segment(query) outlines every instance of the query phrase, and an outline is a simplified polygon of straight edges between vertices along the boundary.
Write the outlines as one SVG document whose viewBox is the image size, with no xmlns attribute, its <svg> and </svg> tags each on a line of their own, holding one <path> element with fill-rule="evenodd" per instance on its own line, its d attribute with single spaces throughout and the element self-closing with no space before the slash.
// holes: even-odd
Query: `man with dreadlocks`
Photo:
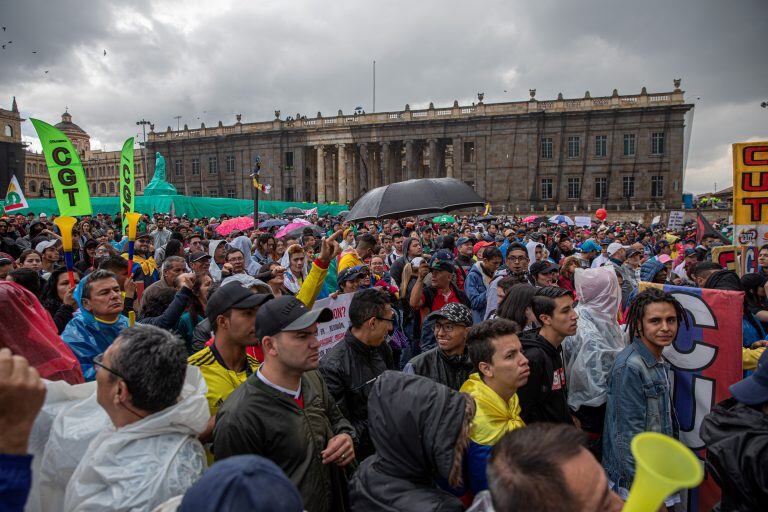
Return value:
<svg viewBox="0 0 768 512">
<path fill-rule="evenodd" d="M 611 482 L 612 487 L 623 499 L 627 498 L 635 473 L 635 461 L 630 449 L 630 442 L 636 434 L 646 431 L 656 432 L 675 437 L 679 429 L 672 406 L 670 382 L 667 377 L 669 365 L 662 357 L 663 348 L 672 345 L 677 336 L 680 322 L 684 321 L 688 326 L 688 319 L 681 305 L 673 296 L 658 289 L 650 289 L 637 295 L 631 303 L 627 319 L 627 327 L 632 343 L 618 354 L 608 379 L 608 390 L 603 442 L 603 465 Z M 665 500 L 668 507 L 680 501 L 679 495 L 674 495 Z"/>
</svg>

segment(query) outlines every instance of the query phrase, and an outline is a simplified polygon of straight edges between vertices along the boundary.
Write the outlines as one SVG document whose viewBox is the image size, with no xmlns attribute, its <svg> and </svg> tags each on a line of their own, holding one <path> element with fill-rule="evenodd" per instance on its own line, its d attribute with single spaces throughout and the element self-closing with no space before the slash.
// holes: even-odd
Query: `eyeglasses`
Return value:
<svg viewBox="0 0 768 512">
<path fill-rule="evenodd" d="M 507 259 L 515 263 L 524 262 L 528 260 L 529 258 L 525 256 L 513 257 L 509 256 Z"/>
<path fill-rule="evenodd" d="M 94 365 L 100 367 L 126 382 L 127 386 L 128 382 L 121 374 L 110 368 L 106 366 L 102 363 L 104 355 L 103 353 L 94 357 L 92 361 Z"/>
<path fill-rule="evenodd" d="M 244 262 L 244 258 L 230 258 L 226 261 L 233 263 L 239 263 Z"/>
<path fill-rule="evenodd" d="M 452 333 L 456 326 L 456 324 L 452 323 L 435 323 L 434 328 L 435 332 L 437 332 L 441 329 L 447 333 Z"/>
<path fill-rule="evenodd" d="M 390 322 L 393 324 L 394 324 L 394 317 L 392 318 L 388 318 L 375 316 L 374 318 L 378 320 Z"/>
</svg>

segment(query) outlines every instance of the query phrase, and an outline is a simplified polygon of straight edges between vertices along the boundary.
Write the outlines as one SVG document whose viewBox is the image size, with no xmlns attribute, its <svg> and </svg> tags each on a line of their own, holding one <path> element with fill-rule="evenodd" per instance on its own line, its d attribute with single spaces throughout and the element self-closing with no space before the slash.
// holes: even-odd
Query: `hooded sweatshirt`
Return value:
<svg viewBox="0 0 768 512">
<path fill-rule="evenodd" d="M 556 348 L 535 330 L 522 333 L 520 337 L 523 350 L 529 362 L 530 374 L 527 383 L 518 390 L 517 394 L 520 402 L 522 419 L 527 424 L 535 422 L 550 422 L 572 424 L 572 418 L 567 402 L 567 393 L 566 378 L 562 358 L 562 346 Z"/>
<path fill-rule="evenodd" d="M 410 511 L 417 512 L 427 511 L 460 512 L 464 507 L 459 499 L 437 487 L 435 478 L 448 479 L 454 465 L 456 445 L 463 428 L 466 402 L 463 395 L 427 378 L 393 371 L 386 371 L 376 381 L 370 394 L 368 408 L 371 438 L 377 453 L 362 462 L 350 483 L 350 503 L 352 509 L 370 512 Z"/>
<path fill-rule="evenodd" d="M 225 240 L 211 240 L 208 247 L 209 255 L 211 259 L 209 266 L 209 271 L 214 281 L 221 281 L 221 269 L 218 263 L 214 260 L 214 255 L 217 248 L 221 243 L 226 243 Z"/>
<path fill-rule="evenodd" d="M 112 344 L 122 330 L 129 326 L 127 317 L 120 315 L 114 323 L 107 323 L 97 319 L 82 306 L 82 296 L 84 287 L 91 275 L 82 279 L 76 288 L 73 295 L 78 305 L 78 309 L 62 333 L 61 337 L 75 354 L 81 366 L 85 380 L 90 381 L 95 379 L 95 369 L 93 365 L 93 357 L 103 353 Z"/>
<path fill-rule="evenodd" d="M 716 405 L 704 419 L 699 433 L 707 448 L 706 466 L 707 473 L 713 477 L 722 490 L 721 504 L 713 510 L 726 511 L 742 511 L 765 510 L 768 499 L 768 474 L 765 470 L 765 465 L 768 458 L 768 416 L 761 411 L 741 403 L 734 398 L 730 398 Z"/>
<path fill-rule="evenodd" d="M 403 248 L 403 255 L 395 260 L 390 269 L 390 273 L 395 285 L 399 287 L 401 283 L 403 270 L 406 263 L 410 262 L 408 255 L 410 247 L 417 240 L 413 238 L 408 238 L 405 242 Z"/>
</svg>

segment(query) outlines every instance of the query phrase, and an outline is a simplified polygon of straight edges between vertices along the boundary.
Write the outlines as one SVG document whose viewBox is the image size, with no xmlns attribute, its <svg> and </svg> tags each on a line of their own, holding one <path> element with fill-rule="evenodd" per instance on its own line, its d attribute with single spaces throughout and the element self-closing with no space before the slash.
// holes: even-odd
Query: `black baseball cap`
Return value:
<svg viewBox="0 0 768 512">
<path fill-rule="evenodd" d="M 433 271 L 441 271 L 454 272 L 455 268 L 453 262 L 442 259 L 437 258 L 433 258 L 430 267 Z"/>
<path fill-rule="evenodd" d="M 538 261 L 532 264 L 530 268 L 530 275 L 536 275 L 543 273 L 550 272 L 559 269 L 559 266 L 547 260 L 542 261 Z"/>
<path fill-rule="evenodd" d="M 192 253 L 189 258 L 190 263 L 191 262 L 196 262 L 200 261 L 204 259 L 210 259 L 211 257 L 210 255 L 206 253 L 201 251 L 197 251 Z"/>
<path fill-rule="evenodd" d="M 238 282 L 233 282 L 222 286 L 217 290 L 213 294 L 208 300 L 206 307 L 206 315 L 210 323 L 214 324 L 218 316 L 223 314 L 230 309 L 249 309 L 258 306 L 260 306 L 274 298 L 273 294 L 256 294 L 244 287 Z"/>
<path fill-rule="evenodd" d="M 472 314 L 471 310 L 466 305 L 459 303 L 450 303 L 445 305 L 440 309 L 428 315 L 427 320 L 435 320 L 438 318 L 444 318 L 454 323 L 471 327 L 473 323 Z"/>
<path fill-rule="evenodd" d="M 284 331 L 297 331 L 308 327 L 317 322 L 327 322 L 333 319 L 333 312 L 330 308 L 308 309 L 304 303 L 292 296 L 282 296 L 267 302 L 259 310 L 256 317 L 256 336 L 260 340 L 267 336 L 273 336 Z"/>
<path fill-rule="evenodd" d="M 463 235 L 461 238 L 460 236 L 456 242 L 456 245 L 457 247 L 469 242 L 471 242 L 471 239 L 467 237 L 463 237 Z"/>
<path fill-rule="evenodd" d="M 355 266 L 353 267 L 349 267 L 345 269 L 338 273 L 337 278 L 337 283 L 340 285 L 345 282 L 358 278 L 363 274 L 359 266 Z"/>
</svg>

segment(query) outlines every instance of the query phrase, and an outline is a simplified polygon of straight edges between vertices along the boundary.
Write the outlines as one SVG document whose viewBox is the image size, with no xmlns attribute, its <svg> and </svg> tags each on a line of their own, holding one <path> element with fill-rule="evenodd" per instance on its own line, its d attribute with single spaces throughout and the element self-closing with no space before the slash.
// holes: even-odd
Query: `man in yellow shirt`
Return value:
<svg viewBox="0 0 768 512">
<path fill-rule="evenodd" d="M 460 391 L 467 393 L 475 399 L 476 413 L 472 422 L 467 457 L 470 488 L 475 495 L 487 488 L 486 468 L 491 449 L 509 431 L 526 426 L 520 416 L 520 407 L 516 391 L 526 383 L 530 372 L 527 359 L 523 354 L 521 343 L 516 333 L 518 329 L 517 323 L 501 318 L 485 321 L 472 327 L 467 335 L 467 345 L 470 357 L 476 370 L 462 386 Z"/>
<path fill-rule="evenodd" d="M 374 249 L 377 243 L 375 237 L 368 232 L 357 237 L 356 248 L 347 249 L 340 259 L 337 268 L 337 272 L 340 273 L 346 268 L 364 265 L 365 260 L 369 259 L 373 254 Z"/>
<path fill-rule="evenodd" d="M 246 354 L 246 347 L 257 344 L 255 319 L 258 307 L 274 297 L 270 294 L 255 294 L 236 281 L 220 287 L 207 301 L 206 313 L 214 335 L 212 343 L 188 358 L 188 363 L 199 368 L 206 382 L 208 389 L 206 396 L 211 414 L 211 420 L 205 432 L 199 436 L 202 442 L 206 442 L 210 436 L 214 425 L 215 415 L 228 396 L 256 370 L 259 364 L 257 360 Z"/>
</svg>

